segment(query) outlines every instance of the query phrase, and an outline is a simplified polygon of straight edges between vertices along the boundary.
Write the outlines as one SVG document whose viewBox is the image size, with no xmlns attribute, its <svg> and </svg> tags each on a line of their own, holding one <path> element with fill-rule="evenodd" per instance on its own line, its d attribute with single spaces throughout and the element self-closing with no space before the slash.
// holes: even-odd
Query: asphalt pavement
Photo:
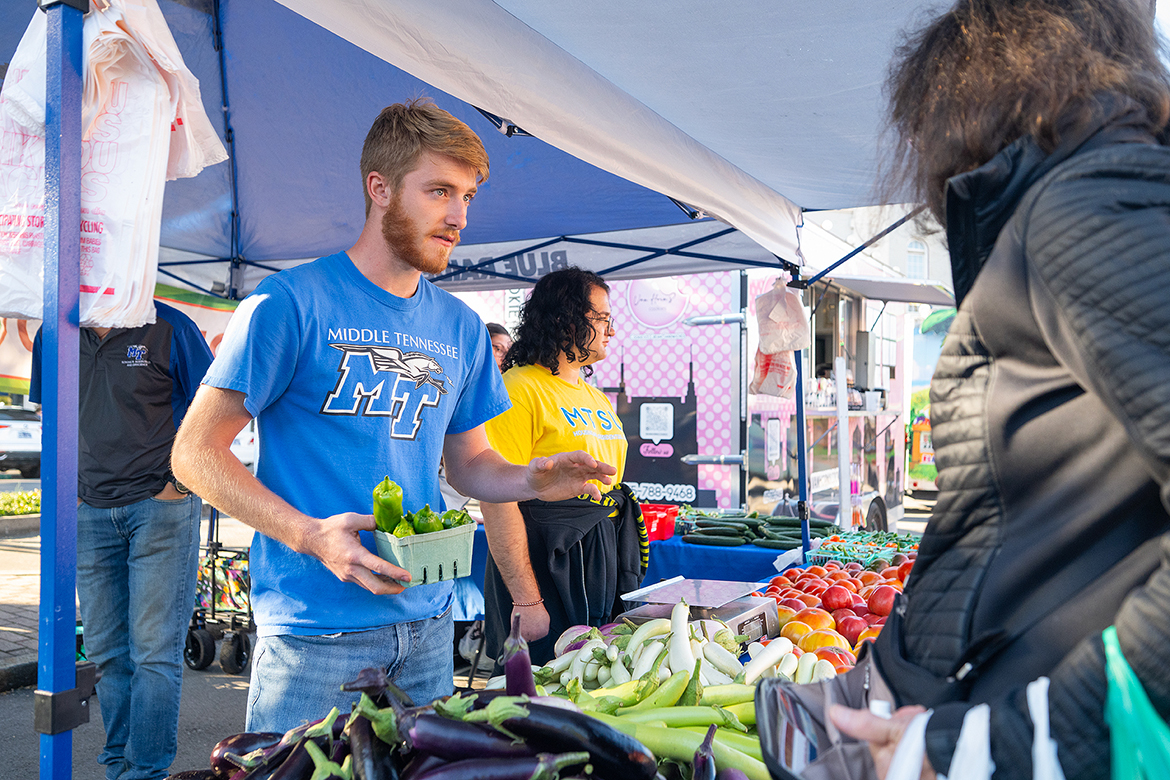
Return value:
<svg viewBox="0 0 1170 780">
<path fill-rule="evenodd" d="M 211 749 L 222 738 L 243 731 L 248 685 L 247 676 L 227 675 L 214 664 L 206 670 L 196 671 L 185 669 L 179 725 L 178 754 L 171 771 L 207 768 Z M 34 687 L 23 687 L 0 694 L 0 748 L 7 757 L 1 774 L 7 778 L 30 780 L 39 776 L 40 737 L 32 730 Z M 103 780 L 105 770 L 96 760 L 106 740 L 96 696 L 91 702 L 91 721 L 76 728 L 72 733 L 73 751 L 73 778 L 80 780 Z"/>
<path fill-rule="evenodd" d="M 0 691 L 0 746 L 8 757 L 1 775 L 6 778 L 36 778 L 39 774 L 40 737 L 33 731 L 33 708 L 37 652 L 37 629 L 40 577 L 40 538 L 34 534 L 0 539 Z M 243 730 L 249 680 L 247 669 L 242 675 L 228 675 L 215 662 L 205 670 L 196 671 L 185 668 L 179 730 L 178 755 L 171 771 L 206 768 L 211 749 L 220 739 Z M 91 722 L 77 727 L 72 733 L 75 778 L 101 780 L 105 770 L 95 762 L 106 740 L 96 697 L 90 700 Z M 248 546 L 252 531 L 235 520 L 226 519 L 219 524 L 219 542 L 229 546 Z M 205 518 L 201 538 L 205 543 L 209 526 Z M 25 490 L 39 486 L 25 482 L 16 489 Z M 1 490 L 17 480 L 3 480 Z"/>
</svg>

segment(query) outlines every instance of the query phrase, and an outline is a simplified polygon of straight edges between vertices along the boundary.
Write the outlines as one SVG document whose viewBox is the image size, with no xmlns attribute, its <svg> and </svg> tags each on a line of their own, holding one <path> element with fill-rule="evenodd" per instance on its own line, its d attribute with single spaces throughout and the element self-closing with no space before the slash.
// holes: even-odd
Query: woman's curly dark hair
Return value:
<svg viewBox="0 0 1170 780">
<path fill-rule="evenodd" d="M 588 359 L 590 352 L 587 346 L 593 337 L 593 324 L 587 316 L 593 312 L 590 297 L 595 287 L 609 292 L 609 287 L 598 274 L 575 267 L 569 267 L 545 275 L 537 283 L 522 309 L 513 345 L 504 358 L 503 371 L 515 366 L 541 365 L 549 369 L 554 375 L 558 373 L 560 355 L 564 354 L 571 363 Z M 582 374 L 589 377 L 592 373 L 591 366 L 582 366 Z"/>
<path fill-rule="evenodd" d="M 1148 129 L 1158 135 L 1170 116 L 1170 78 L 1159 58 L 1160 44 L 1153 28 L 1153 3 L 1144 6 L 1133 0 L 958 0 L 951 9 L 908 37 L 894 55 L 885 87 L 890 100 L 888 159 L 883 166 L 887 192 L 911 190 L 945 226 L 945 187 L 947 179 L 981 166 L 1014 141 L 1030 134 L 1044 152 L 1052 152 L 1064 136 L 1093 120 L 1097 93 L 1119 94 L 1145 109 Z"/>
</svg>

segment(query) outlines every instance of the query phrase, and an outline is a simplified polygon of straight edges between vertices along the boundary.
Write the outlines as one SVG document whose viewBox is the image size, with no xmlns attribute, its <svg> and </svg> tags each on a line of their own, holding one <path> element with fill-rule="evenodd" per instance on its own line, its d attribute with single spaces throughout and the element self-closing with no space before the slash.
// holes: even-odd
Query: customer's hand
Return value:
<svg viewBox="0 0 1170 780">
<path fill-rule="evenodd" d="M 359 530 L 375 530 L 374 516 L 354 513 L 345 513 L 322 519 L 311 518 L 301 535 L 296 550 L 317 557 L 339 580 L 356 584 L 377 595 L 399 594 L 405 587 L 399 582 L 409 582 L 411 578 L 407 571 L 370 552 L 361 544 Z"/>
<path fill-rule="evenodd" d="M 909 706 L 900 708 L 887 720 L 864 710 L 857 710 L 834 704 L 829 709 L 829 717 L 840 731 L 857 739 L 868 742 L 878 777 L 885 779 L 898 744 L 905 730 L 914 717 L 926 710 L 920 706 Z M 936 773 L 924 755 L 921 776 L 922 780 L 935 780 Z"/>
<path fill-rule="evenodd" d="M 534 458 L 527 466 L 527 484 L 536 494 L 536 498 L 546 501 L 559 501 L 585 494 L 599 500 L 602 494 L 596 484 L 588 484 L 593 480 L 608 485 L 617 470 L 614 466 L 598 461 L 584 451 L 573 451 L 552 456 Z"/>
<path fill-rule="evenodd" d="M 549 615 L 543 603 L 530 606 L 513 606 L 509 625 L 511 625 L 511 618 L 520 615 L 520 625 L 521 635 L 526 642 L 532 642 L 548 635 L 550 624 Z"/>
</svg>

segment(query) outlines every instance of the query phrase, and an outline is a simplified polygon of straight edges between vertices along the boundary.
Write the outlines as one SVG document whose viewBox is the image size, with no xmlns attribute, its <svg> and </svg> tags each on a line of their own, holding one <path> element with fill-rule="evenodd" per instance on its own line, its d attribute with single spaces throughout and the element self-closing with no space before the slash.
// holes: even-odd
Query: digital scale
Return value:
<svg viewBox="0 0 1170 780">
<path fill-rule="evenodd" d="M 736 634 L 747 636 L 749 641 L 778 635 L 780 631 L 777 607 L 774 599 L 748 595 L 762 588 L 759 583 L 688 579 L 679 576 L 620 596 L 625 602 L 643 602 L 644 605 L 625 612 L 621 615 L 637 625 L 658 618 L 669 618 L 674 605 L 683 599 L 690 606 L 690 620 L 711 619 L 722 621 Z"/>
</svg>

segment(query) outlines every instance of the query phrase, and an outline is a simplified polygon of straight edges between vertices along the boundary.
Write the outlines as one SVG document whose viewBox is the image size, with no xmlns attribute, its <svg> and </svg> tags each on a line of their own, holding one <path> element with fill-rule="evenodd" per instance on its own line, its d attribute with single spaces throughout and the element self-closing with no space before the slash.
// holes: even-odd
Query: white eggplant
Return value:
<svg viewBox="0 0 1170 780">
<path fill-rule="evenodd" d="M 710 685 L 725 685 L 733 683 L 734 679 L 721 671 L 704 656 L 701 665 L 701 671 L 706 677 Z"/>
<path fill-rule="evenodd" d="M 625 652 L 631 654 L 636 661 L 640 656 L 643 645 L 648 642 L 651 638 L 668 633 L 671 627 L 671 620 L 664 618 L 659 618 L 648 621 L 637 628 L 632 635 Z"/>
<path fill-rule="evenodd" d="M 610 667 L 610 676 L 609 685 L 614 686 L 628 681 L 632 679 L 629 670 L 626 666 L 622 657 L 618 657 Z"/>
<path fill-rule="evenodd" d="M 593 655 L 593 649 L 598 648 L 604 650 L 605 646 L 604 642 L 599 639 L 593 639 L 585 643 L 577 652 L 572 662 L 569 667 L 570 679 L 575 678 L 583 681 L 585 668 L 588 663 L 594 660 Z"/>
<path fill-rule="evenodd" d="M 655 639 L 647 643 L 645 648 L 638 657 L 631 673 L 632 679 L 637 679 L 648 672 L 652 668 L 660 653 L 665 651 L 665 647 L 662 640 Z"/>
<path fill-rule="evenodd" d="M 667 662 L 672 670 L 694 670 L 695 658 L 691 646 L 689 620 L 689 607 L 685 600 L 681 600 L 672 608 L 671 619 L 671 633 L 669 641 L 669 653 Z"/>
<path fill-rule="evenodd" d="M 780 661 L 778 665 L 778 674 L 790 680 L 794 680 L 795 675 L 799 659 L 794 653 L 788 652 Z"/>
<path fill-rule="evenodd" d="M 763 675 L 770 668 L 779 663 L 783 656 L 792 651 L 793 645 L 791 641 L 783 637 L 772 640 L 767 646 L 762 646 L 744 668 L 744 684 L 752 684 Z M 749 654 L 752 649 L 749 645 Z"/>
<path fill-rule="evenodd" d="M 819 682 L 823 680 L 831 679 L 836 676 L 836 670 L 832 663 L 824 659 L 819 659 L 814 666 L 811 678 L 811 682 Z"/>
<path fill-rule="evenodd" d="M 733 678 L 744 671 L 744 667 L 737 658 L 716 642 L 708 642 L 703 648 L 703 657 L 723 673 Z"/>
<path fill-rule="evenodd" d="M 799 660 L 794 678 L 794 682 L 801 684 L 812 682 L 813 672 L 819 659 L 814 653 L 804 653 Z"/>
</svg>

